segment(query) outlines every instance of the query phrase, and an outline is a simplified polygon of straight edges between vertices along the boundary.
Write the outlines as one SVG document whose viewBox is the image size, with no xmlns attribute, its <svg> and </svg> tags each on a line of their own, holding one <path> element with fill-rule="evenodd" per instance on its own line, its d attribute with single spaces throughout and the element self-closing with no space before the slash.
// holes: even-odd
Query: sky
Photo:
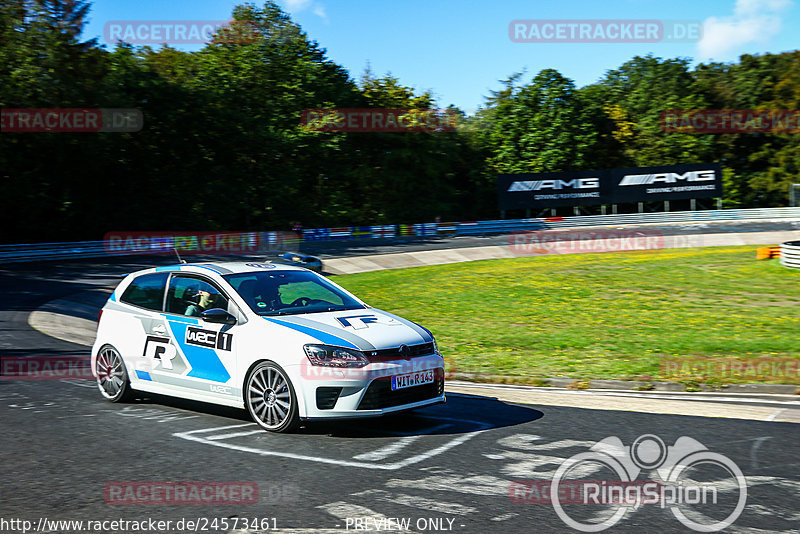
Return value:
<svg viewBox="0 0 800 534">
<path fill-rule="evenodd" d="M 354 0 L 281 0 L 277 3 L 327 52 L 327 57 L 346 68 L 354 79 L 360 78 L 368 64 L 376 75 L 391 73 L 404 85 L 432 93 L 441 108 L 452 104 L 471 114 L 513 73 L 523 71 L 525 84 L 542 69 L 554 68 L 580 86 L 596 82 L 607 72 L 635 56 L 650 54 L 664 58 L 687 57 L 695 63 L 712 61 L 735 62 L 741 54 L 779 53 L 800 48 L 800 0 Z M 111 21 L 229 20 L 233 6 L 244 2 L 231 0 L 94 0 L 84 39 L 96 37 L 103 43 L 105 25 Z M 647 42 L 515 42 L 511 35 L 532 40 L 550 35 L 556 27 L 546 27 L 548 21 L 606 21 L 589 26 L 591 32 L 603 31 L 614 37 L 612 24 L 636 21 L 660 21 L 667 33 L 675 20 L 684 28 L 702 27 L 700 39 Z M 200 46 L 174 45 L 179 49 L 195 50 Z M 512 21 L 537 21 L 510 27 Z"/>
</svg>

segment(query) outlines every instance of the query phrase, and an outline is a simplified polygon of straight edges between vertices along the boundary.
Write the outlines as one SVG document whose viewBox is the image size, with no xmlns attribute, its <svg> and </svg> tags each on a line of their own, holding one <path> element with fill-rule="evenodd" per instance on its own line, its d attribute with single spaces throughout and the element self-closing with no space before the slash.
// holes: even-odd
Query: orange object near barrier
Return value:
<svg viewBox="0 0 800 534">
<path fill-rule="evenodd" d="M 757 259 L 769 259 L 776 258 L 780 257 L 780 247 L 762 247 L 757 249 Z"/>
</svg>

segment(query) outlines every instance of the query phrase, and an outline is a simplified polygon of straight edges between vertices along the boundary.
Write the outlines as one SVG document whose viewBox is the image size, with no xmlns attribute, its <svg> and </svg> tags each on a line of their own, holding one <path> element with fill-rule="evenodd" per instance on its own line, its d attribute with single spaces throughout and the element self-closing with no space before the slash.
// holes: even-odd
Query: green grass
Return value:
<svg viewBox="0 0 800 534">
<path fill-rule="evenodd" d="M 418 322 L 433 331 L 452 372 L 510 375 L 532 382 L 545 377 L 602 378 L 662 380 L 705 383 L 770 382 L 800 383 L 796 374 L 775 379 L 743 373 L 733 377 L 684 369 L 680 377 L 662 372 L 662 364 L 671 359 L 731 358 L 745 363 L 763 358 L 800 359 L 800 272 L 782 267 L 777 260 L 755 260 L 755 247 L 716 247 L 708 248 L 598 254 L 556 255 L 485 261 L 338 276 L 335 280 L 370 304 Z"/>
</svg>

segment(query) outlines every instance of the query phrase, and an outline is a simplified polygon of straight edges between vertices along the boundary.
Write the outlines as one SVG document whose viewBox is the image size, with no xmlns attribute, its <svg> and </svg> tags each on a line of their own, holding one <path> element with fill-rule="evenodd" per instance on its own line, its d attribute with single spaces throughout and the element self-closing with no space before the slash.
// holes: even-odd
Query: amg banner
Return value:
<svg viewBox="0 0 800 534">
<path fill-rule="evenodd" d="M 715 163 L 704 163 L 638 168 L 627 168 L 606 170 L 529 174 L 507 174 L 498 176 L 497 181 L 499 210 L 504 210 L 569 206 L 590 205 L 722 197 L 722 174 L 720 165 Z"/>
</svg>

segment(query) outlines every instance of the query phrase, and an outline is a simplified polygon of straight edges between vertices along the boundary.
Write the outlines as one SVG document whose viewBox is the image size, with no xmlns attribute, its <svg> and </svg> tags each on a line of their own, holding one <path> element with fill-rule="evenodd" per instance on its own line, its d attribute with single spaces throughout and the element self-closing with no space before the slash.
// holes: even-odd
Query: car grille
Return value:
<svg viewBox="0 0 800 534">
<path fill-rule="evenodd" d="M 334 407 L 343 388 L 341 387 L 318 387 L 316 390 L 316 404 L 318 409 L 323 410 L 328 410 Z"/>
<path fill-rule="evenodd" d="M 371 383 L 358 406 L 357 410 L 374 410 L 403 405 L 439 397 L 444 393 L 444 374 L 442 369 L 435 369 L 434 374 L 434 383 L 420 385 L 393 391 L 391 389 L 391 376 L 377 379 Z"/>
<path fill-rule="evenodd" d="M 434 352 L 434 343 L 422 343 L 424 344 L 407 345 L 405 351 L 401 351 L 401 347 L 371 351 L 364 351 L 368 359 L 372 362 L 390 361 L 400 359 L 408 359 L 433 354 Z"/>
</svg>

